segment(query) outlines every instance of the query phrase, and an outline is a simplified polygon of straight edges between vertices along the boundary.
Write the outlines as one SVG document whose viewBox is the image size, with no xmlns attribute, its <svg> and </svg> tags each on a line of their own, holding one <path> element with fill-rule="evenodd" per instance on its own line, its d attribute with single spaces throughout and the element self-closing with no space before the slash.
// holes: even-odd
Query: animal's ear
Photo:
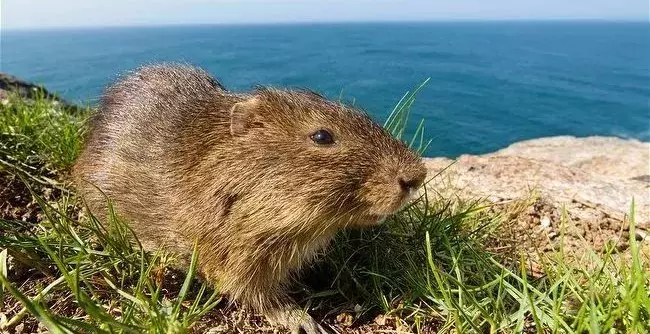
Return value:
<svg viewBox="0 0 650 334">
<path fill-rule="evenodd" d="M 230 110 L 230 131 L 233 136 L 240 135 L 246 132 L 255 122 L 254 122 L 256 114 L 260 105 L 260 101 L 258 97 L 253 97 L 244 101 L 236 103 Z"/>
</svg>

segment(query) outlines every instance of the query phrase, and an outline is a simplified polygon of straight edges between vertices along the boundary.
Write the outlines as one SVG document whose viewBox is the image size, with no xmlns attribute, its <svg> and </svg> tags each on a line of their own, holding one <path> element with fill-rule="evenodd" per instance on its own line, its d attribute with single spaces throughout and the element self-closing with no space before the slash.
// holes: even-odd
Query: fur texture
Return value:
<svg viewBox="0 0 650 334">
<path fill-rule="evenodd" d="M 107 89 L 99 109 L 92 119 L 90 135 L 73 171 L 77 186 L 94 214 L 106 212 L 106 198 L 97 188 L 113 201 L 117 213 L 129 222 L 147 249 L 165 247 L 186 256 L 191 252 L 193 240 L 198 239 L 200 273 L 232 298 L 259 311 L 280 322 L 291 325 L 298 322 L 294 304 L 283 292 L 289 277 L 328 244 L 336 231 L 347 226 L 363 226 L 375 224 L 402 207 L 408 199 L 409 193 L 423 182 L 426 172 L 420 158 L 360 111 L 339 103 L 331 102 L 312 92 L 261 88 L 247 94 L 236 94 L 226 91 L 217 81 L 201 70 L 183 65 L 156 65 L 141 68 Z M 333 135 L 334 145 L 318 145 L 309 137 L 322 128 Z"/>
</svg>

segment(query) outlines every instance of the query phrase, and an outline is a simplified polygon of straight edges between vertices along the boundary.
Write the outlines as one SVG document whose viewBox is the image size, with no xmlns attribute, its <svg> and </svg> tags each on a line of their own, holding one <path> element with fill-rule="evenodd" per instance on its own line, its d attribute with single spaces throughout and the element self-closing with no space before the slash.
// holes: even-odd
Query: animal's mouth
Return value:
<svg viewBox="0 0 650 334">
<path fill-rule="evenodd" d="M 404 193 L 399 199 L 396 204 L 392 213 L 390 214 L 394 214 L 399 212 L 413 203 L 418 199 L 419 195 L 416 189 L 407 193 Z"/>
<path fill-rule="evenodd" d="M 390 206 L 390 209 L 386 210 L 386 208 L 383 209 L 387 211 L 377 211 L 370 213 L 366 215 L 367 221 L 371 224 L 380 224 L 384 222 L 388 217 L 394 215 L 398 213 L 413 203 L 418 199 L 418 195 L 417 190 L 413 192 L 407 193 L 404 194 Z"/>
<path fill-rule="evenodd" d="M 375 185 L 368 188 L 375 188 L 367 192 L 364 197 L 363 202 L 365 202 L 361 212 L 359 221 L 361 225 L 375 225 L 380 224 L 385 221 L 388 217 L 396 214 L 418 201 L 422 194 L 420 190 L 421 183 L 419 180 L 412 182 L 404 181 L 400 179 L 399 186 L 389 183 L 384 182 L 379 186 Z"/>
</svg>

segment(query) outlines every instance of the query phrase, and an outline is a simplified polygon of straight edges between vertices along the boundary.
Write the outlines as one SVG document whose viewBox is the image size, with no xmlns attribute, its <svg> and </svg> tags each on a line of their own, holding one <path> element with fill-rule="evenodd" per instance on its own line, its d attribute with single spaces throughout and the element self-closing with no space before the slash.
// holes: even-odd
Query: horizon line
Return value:
<svg viewBox="0 0 650 334">
<path fill-rule="evenodd" d="M 479 19 L 473 18 L 456 18 L 452 19 L 441 19 L 387 20 L 355 20 L 313 21 L 259 22 L 202 22 L 190 23 L 186 22 L 176 23 L 155 23 L 151 24 L 145 23 L 141 24 L 89 25 L 56 26 L 12 27 L 3 27 L 0 25 L 1 32 L 16 31 L 38 31 L 92 29 L 146 28 L 182 27 L 213 26 L 289 26 L 351 24 L 380 24 L 421 23 L 524 23 L 528 22 L 533 23 L 646 23 L 650 23 L 647 19 L 627 18 L 615 19 L 617 18 L 483 18 Z"/>
</svg>

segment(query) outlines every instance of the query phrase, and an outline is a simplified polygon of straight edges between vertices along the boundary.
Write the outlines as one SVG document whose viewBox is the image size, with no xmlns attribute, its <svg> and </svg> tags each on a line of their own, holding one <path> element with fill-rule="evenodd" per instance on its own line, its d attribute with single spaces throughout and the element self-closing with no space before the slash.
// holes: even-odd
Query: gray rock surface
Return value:
<svg viewBox="0 0 650 334">
<path fill-rule="evenodd" d="M 456 161 L 444 158 L 425 159 L 431 175 L 442 172 L 429 185 L 433 187 L 450 185 L 456 190 L 495 201 L 527 197 L 532 189 L 558 204 L 578 202 L 599 208 L 608 213 L 621 218 L 628 212 L 633 197 L 636 203 L 637 221 L 647 221 L 650 213 L 650 143 L 611 137 L 589 137 L 579 138 L 566 136 L 537 139 L 519 142 L 499 151 L 479 156 L 462 155 Z"/>
<path fill-rule="evenodd" d="M 532 237 L 527 247 L 537 250 L 554 247 L 553 238 L 557 237 L 563 208 L 567 210 L 569 220 L 566 224 L 567 241 L 578 249 L 584 239 L 598 250 L 610 241 L 624 248 L 629 240 L 629 225 L 628 221 L 631 204 L 634 198 L 636 211 L 637 239 L 650 243 L 648 235 L 650 215 L 650 143 L 611 137 L 578 137 L 562 136 L 530 140 L 516 143 L 499 151 L 479 156 L 463 155 L 454 160 L 445 158 L 430 158 L 425 160 L 431 176 L 438 174 L 427 186 L 431 189 L 441 193 L 443 197 L 456 196 L 463 198 L 481 198 L 493 203 L 505 203 L 509 201 L 530 198 L 532 193 L 537 198 L 527 211 L 507 228 L 515 241 L 524 233 Z"/>
</svg>

